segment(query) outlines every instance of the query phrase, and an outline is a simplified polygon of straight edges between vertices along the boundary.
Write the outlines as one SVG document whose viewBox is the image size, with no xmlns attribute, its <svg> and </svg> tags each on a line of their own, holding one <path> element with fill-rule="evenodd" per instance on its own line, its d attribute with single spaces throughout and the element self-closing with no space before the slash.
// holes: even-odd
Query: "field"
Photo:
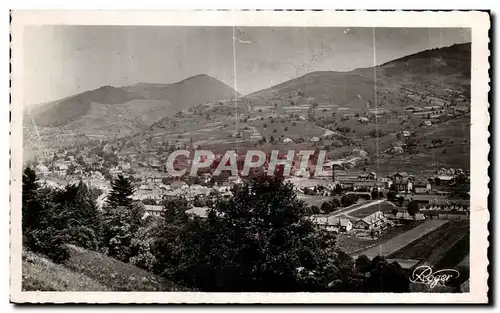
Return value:
<svg viewBox="0 0 500 313">
<path fill-rule="evenodd" d="M 63 265 L 55 264 L 45 258 L 30 252 L 25 252 L 26 256 L 23 260 L 23 290 L 29 290 L 77 291 L 167 291 L 186 290 L 178 287 L 160 277 L 146 271 L 95 252 L 90 251 L 70 245 L 70 258 Z"/>
<path fill-rule="evenodd" d="M 376 246 L 362 252 L 359 252 L 359 254 L 366 254 L 370 259 L 378 255 L 386 256 L 390 256 L 390 258 L 406 258 L 404 257 L 399 257 L 392 254 L 401 249 L 417 239 L 447 223 L 449 221 L 441 220 L 427 220 L 418 226 L 408 231 L 398 235 L 387 241 L 381 243 Z"/>
<path fill-rule="evenodd" d="M 429 264 L 434 264 L 441 260 L 455 244 L 459 242 L 462 238 L 467 237 L 469 230 L 469 221 L 449 221 L 449 222 L 419 238 L 403 248 L 396 251 L 389 256 L 390 258 L 411 259 L 417 259 L 424 260 Z M 465 255 L 455 260 L 457 262 L 462 259 Z M 465 254 L 469 251 L 464 246 L 464 249 Z"/>
<path fill-rule="evenodd" d="M 455 269 L 459 271 L 460 275 L 447 283 L 448 286 L 457 287 L 468 279 L 470 274 L 469 255 L 470 248 L 469 221 L 449 221 L 448 223 L 429 233 L 405 247 L 390 255 L 389 257 L 400 258 L 409 258 L 421 260 L 436 269 Z"/>
<path fill-rule="evenodd" d="M 398 208 L 398 207 L 388 202 L 384 201 L 384 202 L 372 205 L 372 206 L 362 208 L 351 213 L 349 213 L 349 215 L 357 218 L 363 218 L 369 215 L 378 211 L 382 211 L 384 213 L 389 213 L 393 210 Z"/>
</svg>

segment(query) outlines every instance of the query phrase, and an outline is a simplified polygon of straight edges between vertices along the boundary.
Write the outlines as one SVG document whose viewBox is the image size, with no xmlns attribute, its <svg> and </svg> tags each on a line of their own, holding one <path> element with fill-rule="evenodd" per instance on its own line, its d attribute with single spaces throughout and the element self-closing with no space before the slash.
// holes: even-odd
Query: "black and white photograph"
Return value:
<svg viewBox="0 0 500 313">
<path fill-rule="evenodd" d="M 35 295 L 71 293 L 77 301 L 79 292 L 98 293 L 104 302 L 120 302 L 103 291 L 119 293 L 124 301 L 140 301 L 127 295 L 152 294 L 150 302 L 171 301 L 164 293 L 183 294 L 187 302 L 211 302 L 210 297 L 198 300 L 196 294 L 230 294 L 224 302 L 239 302 L 236 294 L 263 293 L 272 299 L 273 293 L 287 294 L 290 302 L 310 300 L 293 299 L 294 293 L 335 296 L 319 302 L 341 302 L 344 294 L 358 297 L 353 302 L 398 302 L 424 292 L 429 300 L 440 294 L 486 301 L 487 196 L 487 123 L 487 84 L 489 15 L 483 14 L 457 16 L 457 24 L 429 25 L 415 13 L 408 17 L 420 23 L 384 26 L 380 18 L 379 23 L 334 25 L 261 24 L 245 22 L 219 25 L 131 25 L 24 23 L 17 39 L 23 50 L 13 49 L 14 86 L 13 101 L 18 113 L 13 113 L 13 136 L 19 135 L 11 154 L 18 206 L 11 205 L 12 222 L 19 235 L 10 251 L 19 262 L 11 270 L 20 274 L 16 283 L 19 302 L 24 294 Z M 477 293 L 470 290 L 474 279 Z"/>
</svg>

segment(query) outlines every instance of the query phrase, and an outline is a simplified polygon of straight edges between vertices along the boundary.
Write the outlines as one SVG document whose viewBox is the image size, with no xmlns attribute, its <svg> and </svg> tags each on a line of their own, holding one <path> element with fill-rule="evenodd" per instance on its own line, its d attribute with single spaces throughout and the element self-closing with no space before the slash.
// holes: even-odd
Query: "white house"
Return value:
<svg viewBox="0 0 500 313">
<path fill-rule="evenodd" d="M 283 141 L 283 143 L 293 143 L 293 140 L 290 138 L 285 138 Z"/>
<path fill-rule="evenodd" d="M 367 124 L 369 121 L 369 119 L 365 117 L 360 117 L 359 119 L 358 117 L 358 122 L 362 123 L 363 124 Z"/>
</svg>

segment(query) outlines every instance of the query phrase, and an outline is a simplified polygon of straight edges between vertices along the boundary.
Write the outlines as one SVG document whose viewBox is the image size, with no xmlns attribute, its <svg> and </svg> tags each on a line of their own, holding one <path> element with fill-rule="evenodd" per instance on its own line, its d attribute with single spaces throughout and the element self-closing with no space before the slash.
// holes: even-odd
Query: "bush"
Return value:
<svg viewBox="0 0 500 313">
<path fill-rule="evenodd" d="M 387 199 L 390 201 L 394 201 L 396 197 L 397 193 L 395 191 L 391 190 L 392 191 L 388 191 L 387 194 Z"/>
<path fill-rule="evenodd" d="M 323 211 L 325 213 L 330 213 L 334 211 L 334 209 L 331 203 L 327 202 L 323 202 L 323 204 L 321 206 L 321 211 Z"/>
<path fill-rule="evenodd" d="M 313 215 L 314 214 L 320 214 L 321 212 L 319 207 L 314 205 L 310 207 L 310 209 Z"/>
<path fill-rule="evenodd" d="M 342 206 L 346 207 L 354 204 L 355 202 L 351 196 L 349 195 L 344 195 L 341 199 Z"/>
<path fill-rule="evenodd" d="M 336 208 L 341 206 L 341 204 L 339 200 L 339 199 L 336 198 L 332 200 L 332 202 L 335 206 Z"/>
</svg>

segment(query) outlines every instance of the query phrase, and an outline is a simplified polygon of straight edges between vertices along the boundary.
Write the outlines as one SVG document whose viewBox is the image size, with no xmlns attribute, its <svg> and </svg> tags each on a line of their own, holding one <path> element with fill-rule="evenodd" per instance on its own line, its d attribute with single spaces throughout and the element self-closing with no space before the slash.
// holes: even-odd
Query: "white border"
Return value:
<svg viewBox="0 0 500 313">
<path fill-rule="evenodd" d="M 487 301 L 487 235 L 487 224 L 489 217 L 487 202 L 488 191 L 487 158 L 489 150 L 487 128 L 489 123 L 488 104 L 488 30 L 490 26 L 489 16 L 483 12 L 329 12 L 217 11 L 14 11 L 12 25 L 12 100 L 11 147 L 12 151 L 11 190 L 11 300 L 15 302 L 130 303 L 351 303 L 483 303 Z M 272 26 L 329 26 L 358 27 L 468 27 L 472 29 L 471 147 L 471 190 L 471 273 L 470 284 L 471 292 L 466 294 L 390 294 L 318 293 L 190 293 L 180 292 L 162 293 L 148 292 L 106 293 L 84 292 L 21 292 L 21 213 L 20 209 L 22 158 L 23 50 L 23 26 L 28 25 L 45 25 L 151 25 Z"/>
</svg>

